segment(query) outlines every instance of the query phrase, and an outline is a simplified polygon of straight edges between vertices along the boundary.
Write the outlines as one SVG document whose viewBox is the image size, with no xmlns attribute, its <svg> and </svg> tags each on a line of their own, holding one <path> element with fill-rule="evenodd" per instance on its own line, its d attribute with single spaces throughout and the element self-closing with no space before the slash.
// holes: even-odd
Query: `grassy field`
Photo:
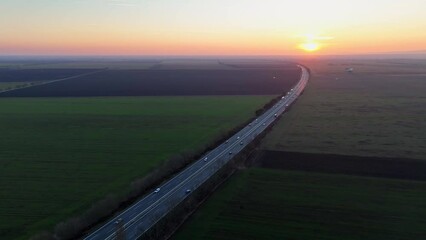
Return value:
<svg viewBox="0 0 426 240">
<path fill-rule="evenodd" d="M 23 82 L 0 82 L 0 91 L 2 91 L 15 88 L 23 84 L 21 83 Z"/>
<path fill-rule="evenodd" d="M 268 96 L 228 96 L 212 97 L 129 97 L 107 98 L 0 98 L 0 148 L 0 233 L 1 239 L 23 239 L 43 229 L 52 227 L 59 221 L 81 212 L 89 207 L 93 202 L 102 198 L 108 193 L 124 191 L 132 180 L 145 175 L 171 156 L 184 151 L 197 149 L 228 130 L 247 120 L 272 97 Z"/>
<path fill-rule="evenodd" d="M 32 81 L 28 82 L 0 82 L 0 92 L 9 90 L 22 88 L 36 85 L 44 83 L 43 81 Z"/>
<path fill-rule="evenodd" d="M 190 239 L 240 239 L 244 240 L 257 239 L 288 239 L 369 240 L 384 239 L 388 240 L 407 239 L 424 239 L 426 219 L 426 182 L 421 182 L 374 178 L 356 177 L 298 172 L 291 172 L 262 169 L 249 169 L 241 172 L 233 178 L 201 207 L 182 228 L 173 239 L 183 240 Z"/>
<path fill-rule="evenodd" d="M 304 63 L 313 70 L 313 75 L 304 94 L 289 113 L 285 115 L 266 138 L 263 145 L 266 150 L 279 150 L 301 152 L 324 153 L 331 153 L 349 155 L 415 158 L 426 159 L 426 100 L 425 96 L 426 88 L 426 61 L 406 61 L 390 60 L 386 61 L 360 60 L 355 61 L 339 60 L 317 60 Z M 352 75 L 345 72 L 345 67 L 354 67 L 355 71 Z"/>
</svg>

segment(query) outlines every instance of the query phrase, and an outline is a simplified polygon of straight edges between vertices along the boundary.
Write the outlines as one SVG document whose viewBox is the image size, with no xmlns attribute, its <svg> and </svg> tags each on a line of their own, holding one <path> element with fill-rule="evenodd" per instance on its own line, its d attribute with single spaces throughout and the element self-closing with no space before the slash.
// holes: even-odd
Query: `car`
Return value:
<svg viewBox="0 0 426 240">
<path fill-rule="evenodd" d="M 231 152 L 230 150 L 229 155 L 232 155 L 232 151 Z"/>
<path fill-rule="evenodd" d="M 206 156 L 204 159 L 204 161 L 205 163 L 208 159 Z"/>
<path fill-rule="evenodd" d="M 274 114 L 275 119 L 278 115 L 276 114 Z"/>
<path fill-rule="evenodd" d="M 240 145 L 243 145 L 243 142 L 241 140 Z"/>
<path fill-rule="evenodd" d="M 290 106 L 288 105 L 290 104 L 286 104 L 286 107 Z"/>
<path fill-rule="evenodd" d="M 238 135 L 237 140 L 241 138 L 239 137 Z"/>
<path fill-rule="evenodd" d="M 282 96 L 281 99 L 284 99 L 286 97 Z"/>
<path fill-rule="evenodd" d="M 267 124 L 265 123 L 261 124 L 264 126 Z"/>
<path fill-rule="evenodd" d="M 189 194 L 191 191 L 191 189 L 188 189 L 184 192 L 187 194 Z"/>
<path fill-rule="evenodd" d="M 120 224 L 118 223 L 122 222 L 122 219 L 120 218 L 116 220 L 115 223 L 116 224 Z"/>
<path fill-rule="evenodd" d="M 226 144 L 229 143 L 229 140 L 226 140 L 225 142 Z"/>
<path fill-rule="evenodd" d="M 154 193 L 158 193 L 161 189 L 160 188 L 156 188 L 154 192 Z"/>
<path fill-rule="evenodd" d="M 259 119 L 255 119 L 255 122 L 259 121 L 257 120 Z"/>
</svg>

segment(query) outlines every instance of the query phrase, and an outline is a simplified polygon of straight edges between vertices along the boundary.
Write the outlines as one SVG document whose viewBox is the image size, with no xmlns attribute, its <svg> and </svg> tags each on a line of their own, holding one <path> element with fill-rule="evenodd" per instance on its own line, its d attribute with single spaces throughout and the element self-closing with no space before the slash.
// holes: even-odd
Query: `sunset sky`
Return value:
<svg viewBox="0 0 426 240">
<path fill-rule="evenodd" d="M 264 0 L 98 0 L 0 0 L 0 55 L 179 55 L 282 55 L 305 54 L 358 54 L 426 50 L 426 0 Z"/>
</svg>

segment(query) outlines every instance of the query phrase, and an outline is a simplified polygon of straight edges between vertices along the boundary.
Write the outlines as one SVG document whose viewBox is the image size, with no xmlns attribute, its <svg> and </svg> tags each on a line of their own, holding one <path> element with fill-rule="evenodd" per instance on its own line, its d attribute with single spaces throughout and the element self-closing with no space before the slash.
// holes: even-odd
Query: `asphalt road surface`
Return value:
<svg viewBox="0 0 426 240">
<path fill-rule="evenodd" d="M 276 120 L 278 116 L 284 113 L 303 91 L 309 79 L 309 72 L 305 67 L 299 66 L 302 71 L 301 78 L 297 84 L 288 92 L 283 94 L 281 100 L 254 121 L 250 123 L 230 138 L 198 160 L 183 170 L 178 174 L 151 193 L 145 196 L 122 212 L 111 219 L 83 239 L 88 240 L 115 239 L 118 227 L 122 231 L 124 230 L 125 239 L 137 239 L 141 236 L 188 196 L 214 174 L 224 165 L 243 149 L 260 133 Z"/>
</svg>

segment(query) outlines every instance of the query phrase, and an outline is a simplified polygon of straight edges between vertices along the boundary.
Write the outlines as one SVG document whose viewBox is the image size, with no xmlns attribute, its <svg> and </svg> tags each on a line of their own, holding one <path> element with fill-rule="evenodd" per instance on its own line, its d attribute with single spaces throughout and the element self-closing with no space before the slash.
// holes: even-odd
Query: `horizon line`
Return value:
<svg viewBox="0 0 426 240">
<path fill-rule="evenodd" d="M 397 52 L 376 52 L 370 53 L 338 54 L 281 54 L 277 55 L 259 54 L 216 54 L 169 54 L 171 55 L 163 54 L 149 54 L 145 55 L 141 54 L 134 55 L 118 54 L 49 54 L 0 54 L 0 58 L 248 58 L 252 57 L 257 58 L 290 58 L 323 57 L 359 57 L 390 56 L 394 56 L 399 55 L 403 56 L 426 57 L 426 50 L 418 50 L 420 51 Z"/>
</svg>

